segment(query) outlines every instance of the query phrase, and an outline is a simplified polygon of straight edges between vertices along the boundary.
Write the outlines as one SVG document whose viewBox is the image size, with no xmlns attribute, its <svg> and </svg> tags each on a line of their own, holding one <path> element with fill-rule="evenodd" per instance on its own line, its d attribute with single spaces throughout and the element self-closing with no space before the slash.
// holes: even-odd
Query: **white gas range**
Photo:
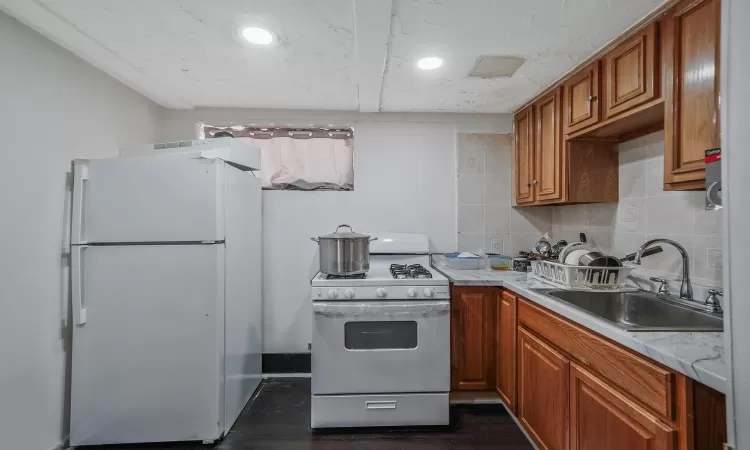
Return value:
<svg viewBox="0 0 750 450">
<path fill-rule="evenodd" d="M 311 280 L 311 294 L 313 303 L 312 376 L 311 427 L 316 428 L 387 426 L 449 425 L 450 355 L 450 296 L 448 279 L 430 267 L 428 238 L 423 235 L 396 233 L 369 233 L 379 238 L 370 244 L 370 269 L 364 277 L 334 278 L 319 273 Z"/>
</svg>

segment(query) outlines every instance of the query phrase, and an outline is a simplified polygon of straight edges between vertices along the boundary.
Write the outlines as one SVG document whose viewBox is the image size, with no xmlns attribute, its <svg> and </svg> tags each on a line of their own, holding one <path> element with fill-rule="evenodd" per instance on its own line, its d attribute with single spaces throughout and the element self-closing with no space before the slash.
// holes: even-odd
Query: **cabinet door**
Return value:
<svg viewBox="0 0 750 450">
<path fill-rule="evenodd" d="M 600 65 L 598 60 L 597 60 L 566 81 L 564 85 L 565 134 L 569 134 L 573 132 L 597 123 L 600 119 L 599 85 L 600 81 L 599 79 Z"/>
<path fill-rule="evenodd" d="M 498 289 L 489 287 L 454 287 L 452 291 L 451 304 L 451 380 L 452 390 L 494 390 L 494 363 L 492 363 L 494 354 L 494 336 L 493 331 L 495 294 Z"/>
<path fill-rule="evenodd" d="M 720 0 L 684 0 L 676 5 L 664 21 L 664 36 L 663 41 L 665 65 L 665 142 L 664 175 L 665 189 L 700 189 L 705 187 L 704 160 L 705 150 L 720 147 L 719 96 L 720 18 Z"/>
<path fill-rule="evenodd" d="M 604 120 L 654 99 L 658 96 L 659 88 L 658 54 L 656 45 L 658 24 L 653 22 L 638 33 L 625 41 L 608 53 L 604 58 L 605 74 L 604 90 L 605 94 Z"/>
<path fill-rule="evenodd" d="M 545 201 L 560 200 L 563 196 L 563 149 L 561 129 L 561 89 L 559 88 L 535 102 L 535 171 L 535 175 L 532 184 L 535 190 L 536 200 L 540 202 Z"/>
<path fill-rule="evenodd" d="M 519 327 L 518 335 L 518 419 L 540 450 L 561 450 L 568 449 L 568 410 L 569 362 L 563 355 L 522 327 Z"/>
<path fill-rule="evenodd" d="M 496 340 L 495 344 L 496 352 L 496 390 L 508 409 L 515 414 L 517 410 L 516 406 L 516 347 L 517 325 L 517 297 L 510 291 L 500 291 L 496 312 Z"/>
<path fill-rule="evenodd" d="M 534 160 L 533 156 L 534 150 L 534 133 L 533 104 L 515 115 L 515 195 L 517 204 L 531 203 L 535 201 L 534 190 L 532 186 L 532 182 L 534 174 Z"/>
<path fill-rule="evenodd" d="M 570 450 L 632 450 L 636 449 L 651 450 L 674 450 L 676 441 L 676 429 L 662 421 L 632 400 L 579 366 L 573 362 L 570 371 Z"/>
</svg>

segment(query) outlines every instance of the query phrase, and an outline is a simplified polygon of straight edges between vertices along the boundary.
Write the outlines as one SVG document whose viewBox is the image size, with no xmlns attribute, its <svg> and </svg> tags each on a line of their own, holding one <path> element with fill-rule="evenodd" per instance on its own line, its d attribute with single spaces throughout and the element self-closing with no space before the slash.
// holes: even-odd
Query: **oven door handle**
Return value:
<svg viewBox="0 0 750 450">
<path fill-rule="evenodd" d="M 401 319 L 441 316 L 450 313 L 450 301 L 444 301 L 420 302 L 407 302 L 401 303 L 387 302 L 313 302 L 313 310 L 314 314 L 322 315 L 327 317 L 336 318 L 356 318 L 360 316 L 373 316 L 371 315 L 384 316 L 396 320 Z"/>
</svg>

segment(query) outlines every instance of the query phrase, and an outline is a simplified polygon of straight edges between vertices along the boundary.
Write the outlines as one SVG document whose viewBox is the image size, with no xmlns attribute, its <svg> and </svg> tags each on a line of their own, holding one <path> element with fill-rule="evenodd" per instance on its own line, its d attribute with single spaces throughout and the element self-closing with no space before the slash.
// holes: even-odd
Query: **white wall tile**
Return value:
<svg viewBox="0 0 750 450">
<path fill-rule="evenodd" d="M 693 210 L 690 200 L 689 193 L 681 195 L 653 197 L 647 198 L 646 206 L 647 226 L 647 233 L 678 234 L 691 234 L 693 226 Z"/>
<path fill-rule="evenodd" d="M 484 219 L 484 205 L 477 205 L 473 206 L 458 206 L 458 233 L 484 233 L 485 220 Z"/>
<path fill-rule="evenodd" d="M 500 204 L 505 205 L 509 208 L 511 203 L 512 189 L 512 177 L 510 173 L 502 173 L 498 174 L 494 173 L 487 173 L 485 177 L 485 202 L 488 204 Z"/>
<path fill-rule="evenodd" d="M 625 233 L 614 231 L 612 237 L 612 247 L 611 249 L 614 256 L 622 257 L 628 254 L 636 252 L 640 246 L 646 242 L 647 238 L 645 233 Z"/>
<path fill-rule="evenodd" d="M 585 231 L 588 220 L 588 209 L 587 205 L 572 205 L 568 206 L 557 207 L 555 213 L 555 220 L 556 224 L 559 224 L 562 229 L 570 230 Z"/>
<path fill-rule="evenodd" d="M 695 235 L 704 235 L 723 236 L 723 226 L 724 210 L 715 210 L 707 211 L 701 203 L 705 201 L 705 197 L 703 192 L 696 192 L 701 198 L 696 202 L 701 206 L 696 206 L 694 210 L 692 232 Z"/>
<path fill-rule="evenodd" d="M 510 219 L 511 209 L 509 205 L 485 205 L 485 232 L 490 233 L 502 233 L 510 231 Z"/>
<path fill-rule="evenodd" d="M 596 229 L 594 230 L 588 230 L 586 233 L 587 237 L 587 241 L 597 246 L 603 253 L 608 254 L 612 253 L 612 244 L 613 236 L 611 230 L 605 229 Z M 617 256 L 625 256 L 624 255 L 614 255 Z"/>
<path fill-rule="evenodd" d="M 588 219 L 587 226 L 588 230 L 602 228 L 611 230 L 615 221 L 617 212 L 617 203 L 599 203 L 597 204 L 591 204 L 587 205 L 587 215 Z"/>
<path fill-rule="evenodd" d="M 460 252 L 466 251 L 467 252 L 472 252 L 476 253 L 485 250 L 485 237 L 484 233 L 474 234 L 470 234 L 460 233 L 457 238 L 457 250 Z"/>
<path fill-rule="evenodd" d="M 482 134 L 468 133 L 459 133 L 457 139 L 457 146 L 459 149 L 478 148 L 483 149 L 485 144 L 484 142 L 484 138 Z"/>
<path fill-rule="evenodd" d="M 528 207 L 524 208 L 513 208 L 511 211 L 511 233 L 535 233 L 540 236 L 545 233 L 553 234 L 552 226 L 554 218 L 554 211 L 553 207 Z"/>
<path fill-rule="evenodd" d="M 478 135 L 459 133 L 457 140 L 457 165 L 459 174 L 472 174 L 479 175 L 484 174 L 485 168 L 485 152 L 483 140 L 479 137 L 474 137 Z"/>
<path fill-rule="evenodd" d="M 458 197 L 458 205 L 483 205 L 485 202 L 485 177 L 482 175 L 472 175 L 460 174 L 457 181 Z"/>
<path fill-rule="evenodd" d="M 620 164 L 619 169 L 619 196 L 621 199 L 637 197 L 644 197 L 646 194 L 646 160 L 639 160 Z"/>
</svg>

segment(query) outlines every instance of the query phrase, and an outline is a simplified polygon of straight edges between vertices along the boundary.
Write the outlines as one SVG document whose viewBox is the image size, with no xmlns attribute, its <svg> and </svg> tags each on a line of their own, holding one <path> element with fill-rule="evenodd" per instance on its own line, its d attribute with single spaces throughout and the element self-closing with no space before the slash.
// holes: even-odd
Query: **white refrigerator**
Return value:
<svg viewBox="0 0 750 450">
<path fill-rule="evenodd" d="M 261 376 L 261 182 L 249 169 L 259 169 L 258 149 L 238 141 L 218 140 L 165 156 L 73 161 L 73 200 L 71 230 L 71 281 L 73 328 L 70 445 L 181 441 L 214 441 L 226 434 L 259 384 Z"/>
</svg>

